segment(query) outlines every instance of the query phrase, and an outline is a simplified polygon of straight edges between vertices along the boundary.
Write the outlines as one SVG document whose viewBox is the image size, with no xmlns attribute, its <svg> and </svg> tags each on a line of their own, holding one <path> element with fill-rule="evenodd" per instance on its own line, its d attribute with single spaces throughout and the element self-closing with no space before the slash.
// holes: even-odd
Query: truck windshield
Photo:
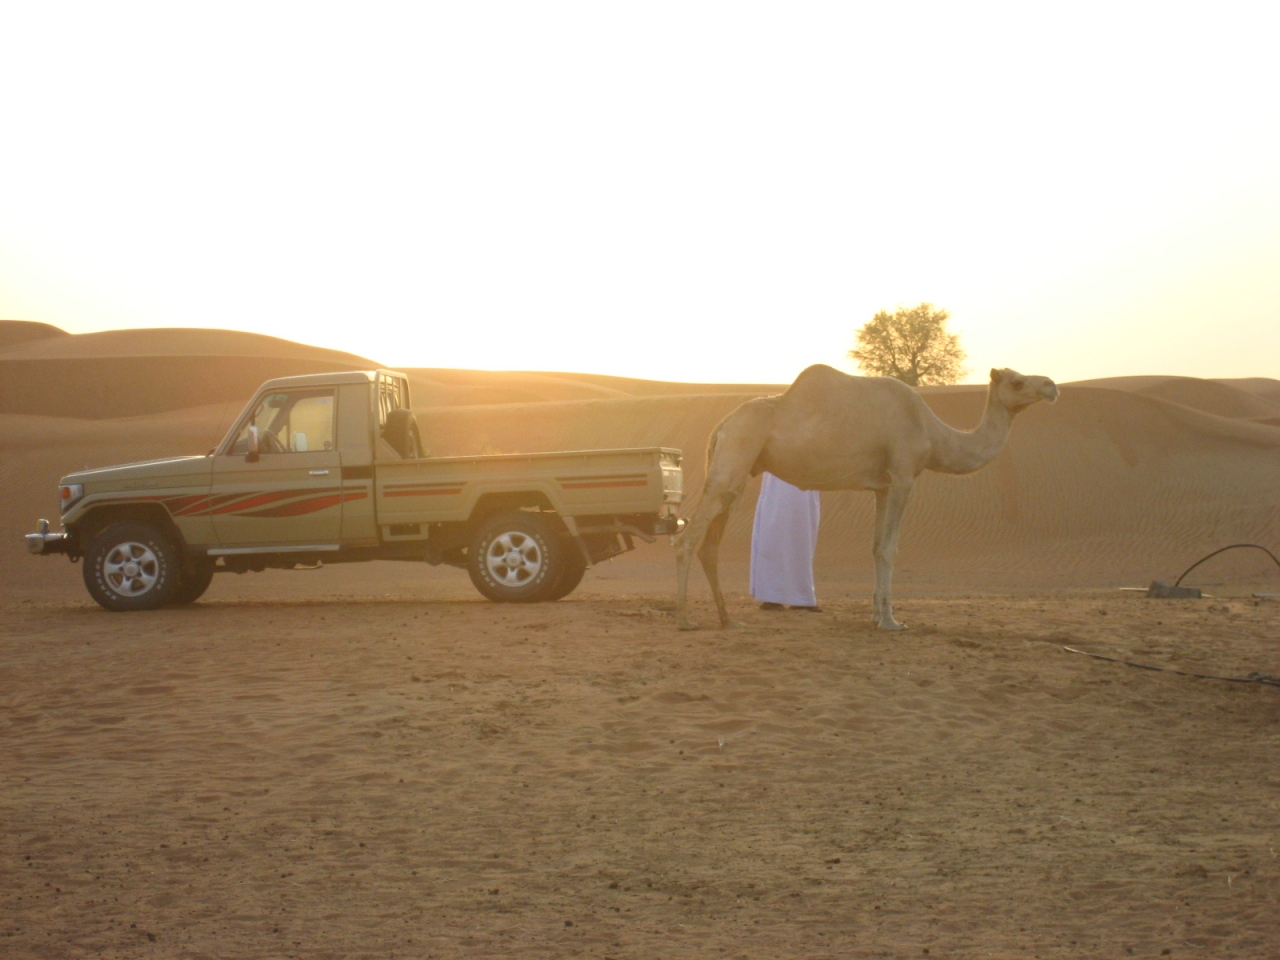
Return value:
<svg viewBox="0 0 1280 960">
<path fill-rule="evenodd" d="M 249 426 L 255 422 L 259 429 L 259 451 L 263 454 L 275 454 L 325 451 L 334 449 L 334 391 L 329 390 L 292 391 L 268 394 L 257 405 L 250 420 L 246 421 L 228 453 L 232 455 L 243 455 L 249 452 Z"/>
</svg>

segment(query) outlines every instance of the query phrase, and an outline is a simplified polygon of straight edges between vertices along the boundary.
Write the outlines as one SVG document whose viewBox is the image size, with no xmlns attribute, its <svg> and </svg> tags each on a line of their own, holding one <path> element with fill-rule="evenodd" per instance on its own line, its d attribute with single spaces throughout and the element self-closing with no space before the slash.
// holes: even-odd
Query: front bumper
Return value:
<svg viewBox="0 0 1280 960">
<path fill-rule="evenodd" d="M 29 553 L 36 555 L 67 554 L 71 545 L 71 538 L 66 532 L 49 533 L 49 525 L 47 521 L 41 519 L 38 532 L 25 535 L 26 544 Z"/>
</svg>

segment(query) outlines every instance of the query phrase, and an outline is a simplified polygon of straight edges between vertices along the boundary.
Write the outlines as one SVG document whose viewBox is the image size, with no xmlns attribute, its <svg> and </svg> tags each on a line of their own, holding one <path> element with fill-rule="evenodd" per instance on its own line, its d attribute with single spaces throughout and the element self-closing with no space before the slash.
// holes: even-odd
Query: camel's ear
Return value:
<svg viewBox="0 0 1280 960">
<path fill-rule="evenodd" d="M 1019 387 L 1025 382 L 1025 378 L 1014 370 L 1010 368 L 1003 368 L 997 369 L 993 368 L 991 371 L 991 383 L 1009 382 Z"/>
</svg>

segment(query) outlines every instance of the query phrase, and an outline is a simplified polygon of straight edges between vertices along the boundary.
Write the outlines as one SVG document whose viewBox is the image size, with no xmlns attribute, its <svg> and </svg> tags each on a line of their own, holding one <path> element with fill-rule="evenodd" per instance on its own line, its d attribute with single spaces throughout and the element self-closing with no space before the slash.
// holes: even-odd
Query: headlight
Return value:
<svg viewBox="0 0 1280 960">
<path fill-rule="evenodd" d="M 83 497 L 83 484 L 67 484 L 60 487 L 61 512 L 64 513 L 75 503 Z"/>
</svg>

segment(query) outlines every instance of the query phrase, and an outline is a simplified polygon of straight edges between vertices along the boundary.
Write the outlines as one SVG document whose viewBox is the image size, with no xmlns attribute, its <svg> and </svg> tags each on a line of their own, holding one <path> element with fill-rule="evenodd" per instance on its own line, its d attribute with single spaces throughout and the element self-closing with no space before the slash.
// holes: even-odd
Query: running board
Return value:
<svg viewBox="0 0 1280 960">
<path fill-rule="evenodd" d="M 331 544 L 327 545 L 274 546 L 256 547 L 226 548 L 214 548 L 207 550 L 207 555 L 214 556 L 290 553 L 336 552 L 340 549 L 339 545 Z"/>
</svg>

